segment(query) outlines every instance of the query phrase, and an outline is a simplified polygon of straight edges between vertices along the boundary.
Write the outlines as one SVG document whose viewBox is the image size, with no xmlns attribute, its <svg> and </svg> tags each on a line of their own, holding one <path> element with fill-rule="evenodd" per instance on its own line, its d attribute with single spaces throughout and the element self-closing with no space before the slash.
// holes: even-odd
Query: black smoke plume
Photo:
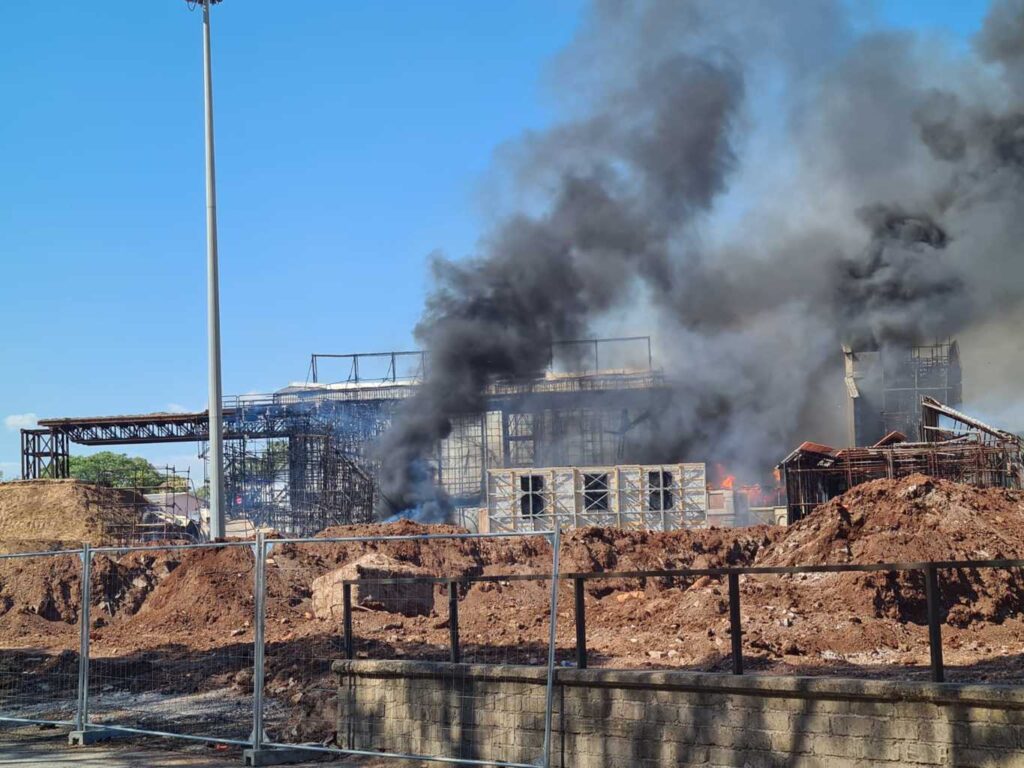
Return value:
<svg viewBox="0 0 1024 768">
<path fill-rule="evenodd" d="M 568 116 L 548 130 L 529 134 L 499 151 L 495 176 L 514 203 L 468 259 L 432 258 L 433 287 L 415 336 L 428 352 L 428 376 L 378 444 L 384 513 L 414 509 L 426 519 L 442 518 L 449 505 L 434 476 L 431 455 L 459 415 L 480 411 L 489 381 L 537 376 L 548 362 L 550 342 L 610 328 L 654 333 L 671 390 L 638 451 L 652 459 L 727 461 L 758 472 L 777 461 L 798 437 L 840 442 L 842 396 L 837 381 L 840 342 L 869 345 L 910 344 L 990 326 L 993 317 L 1021 306 L 1023 261 L 1016 252 L 1024 229 L 1023 44 L 1006 30 L 1024 29 L 1024 4 L 996 2 L 972 53 L 963 53 L 939 39 L 853 25 L 839 0 L 764 0 L 724 4 L 698 0 L 593 0 L 577 36 L 553 67 L 553 86 Z"/>
</svg>

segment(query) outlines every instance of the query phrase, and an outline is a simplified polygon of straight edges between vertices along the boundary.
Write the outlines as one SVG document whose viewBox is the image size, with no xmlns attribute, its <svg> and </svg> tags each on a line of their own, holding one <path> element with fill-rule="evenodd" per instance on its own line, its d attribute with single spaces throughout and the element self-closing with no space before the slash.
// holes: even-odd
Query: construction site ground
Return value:
<svg viewBox="0 0 1024 768">
<path fill-rule="evenodd" d="M 180 743 L 169 744 L 163 749 L 154 748 L 151 741 L 125 742 L 79 748 L 68 747 L 66 732 L 61 730 L 42 730 L 34 725 L 0 730 L 0 768 L 7 766 L 28 766 L 36 768 L 236 768 L 242 763 L 238 750 L 217 751 L 208 746 L 182 747 Z M 383 760 L 351 757 L 331 761 L 330 765 L 362 768 L 423 768 L 423 764 L 415 761 Z M 323 760 L 305 763 L 292 763 L 293 768 L 308 768 L 323 765 Z"/>
<path fill-rule="evenodd" d="M 96 716 L 164 718 L 185 731 L 223 723 L 223 737 L 244 735 L 247 698 L 252 690 L 253 554 L 249 546 L 211 550 L 134 552 L 95 556 L 92 582 L 91 665 Z M 752 565 L 771 566 L 1024 558 L 1024 493 L 972 487 L 917 476 L 860 485 L 789 528 L 702 529 L 661 533 L 590 528 L 565 533 L 562 553 L 562 572 L 600 572 Z M 552 552 L 542 537 L 423 542 L 278 544 L 271 548 L 267 571 L 267 722 L 276 739 L 287 743 L 322 742 L 336 729 L 330 661 L 343 653 L 341 615 L 317 616 L 312 582 L 371 553 L 421 573 L 444 577 L 548 574 Z M 927 679 L 929 658 L 924 577 L 920 571 L 744 576 L 740 581 L 745 663 L 749 672 Z M 725 671 L 730 670 L 728 592 L 722 578 L 701 577 L 588 580 L 585 595 L 590 665 L 611 668 L 682 668 Z M 79 565 L 75 556 L 0 561 L 0 662 L 21 673 L 22 699 L 32 699 L 34 683 L 77 670 Z M 1019 682 L 1024 675 L 1024 584 L 1019 569 L 940 571 L 945 662 L 949 681 Z M 459 594 L 459 631 L 464 660 L 540 664 L 546 661 L 550 584 L 539 580 L 478 582 Z M 450 644 L 445 585 L 438 584 L 429 610 L 409 610 L 399 597 L 353 611 L 357 658 L 447 659 Z M 557 633 L 557 662 L 571 666 L 575 657 L 572 583 L 560 588 Z M 456 532 L 457 528 L 400 523 L 329 530 L 324 535 L 364 536 Z"/>
</svg>

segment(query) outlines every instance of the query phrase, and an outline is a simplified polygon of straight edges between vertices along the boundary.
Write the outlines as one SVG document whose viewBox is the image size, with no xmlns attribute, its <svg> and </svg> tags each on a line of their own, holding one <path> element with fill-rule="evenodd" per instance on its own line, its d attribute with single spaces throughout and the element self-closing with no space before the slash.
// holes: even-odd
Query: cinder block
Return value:
<svg viewBox="0 0 1024 768">
<path fill-rule="evenodd" d="M 948 747 L 944 744 L 931 744 L 920 742 L 905 742 L 903 746 L 903 758 L 904 762 L 917 765 L 946 765 L 948 758 Z"/>
<path fill-rule="evenodd" d="M 880 721 L 875 718 L 861 717 L 853 715 L 838 715 L 830 717 L 829 724 L 831 734 L 837 736 L 864 737 L 871 735 Z"/>
<path fill-rule="evenodd" d="M 836 680 L 816 681 L 667 672 L 574 670 L 559 672 L 567 684 L 556 692 L 554 759 L 574 768 L 693 766 L 723 765 L 759 768 L 867 768 L 871 766 L 960 765 L 965 755 L 978 764 L 1008 766 L 1024 763 L 1024 715 L 1011 708 L 1024 706 L 1024 698 L 1010 689 L 992 689 L 992 706 L 980 706 L 988 691 L 978 686 L 961 693 L 957 687 Z M 542 747 L 546 697 L 541 678 L 506 670 L 500 679 L 485 665 L 459 665 L 455 681 L 452 668 L 443 664 L 410 665 L 405 675 L 399 662 L 368 662 L 368 669 L 378 669 L 376 676 L 360 677 L 357 666 L 339 666 L 339 702 L 336 713 L 343 733 L 350 727 L 361 748 L 457 755 L 473 753 L 489 759 L 533 762 Z M 436 670 L 436 680 L 424 675 L 423 669 Z M 969 703 L 955 704 L 961 694 Z"/>
</svg>

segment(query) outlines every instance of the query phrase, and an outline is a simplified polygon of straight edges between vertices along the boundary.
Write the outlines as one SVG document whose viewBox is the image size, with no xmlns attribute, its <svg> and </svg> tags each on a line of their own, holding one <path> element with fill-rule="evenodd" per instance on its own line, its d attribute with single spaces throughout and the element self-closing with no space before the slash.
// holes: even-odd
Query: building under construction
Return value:
<svg viewBox="0 0 1024 768">
<path fill-rule="evenodd" d="M 872 445 L 838 450 L 821 444 L 804 442 L 779 465 L 787 493 L 789 523 L 801 519 L 819 505 L 857 485 L 871 480 L 902 477 L 917 473 L 982 487 L 1024 488 L 1024 441 L 1018 436 L 983 423 L 926 395 L 922 400 L 919 419 L 921 440 L 909 442 L 902 432 L 893 431 Z"/>
<path fill-rule="evenodd" d="M 226 518 L 304 536 L 334 525 L 370 521 L 376 505 L 378 463 L 372 452 L 377 437 L 388 427 L 398 406 L 418 389 L 430 363 L 423 352 L 392 352 L 368 354 L 312 355 L 307 378 L 271 394 L 229 399 L 224 407 Z M 493 381 L 486 390 L 486 410 L 454 417 L 450 434 L 438 444 L 430 462 L 438 483 L 458 507 L 469 511 L 466 522 L 488 507 L 489 470 L 528 467 L 622 467 L 638 460 L 645 428 L 669 395 L 662 374 L 654 365 L 649 336 L 561 342 L 551 346 L 548 369 L 529 379 Z M 38 429 L 22 431 L 22 477 L 67 477 L 70 443 L 92 446 L 205 441 L 208 437 L 208 416 L 198 413 L 41 420 Z M 652 512 L 662 527 L 703 523 L 706 509 L 703 465 L 673 468 L 638 469 L 635 493 L 614 497 L 617 520 L 647 522 Z M 550 503 L 546 514 L 570 514 L 564 503 L 556 504 L 553 484 L 544 493 L 532 486 L 518 489 L 513 507 L 521 511 L 522 496 L 531 504 Z M 614 483 L 622 471 L 587 471 L 591 484 Z M 604 499 L 609 509 L 588 511 L 611 513 L 613 488 L 602 496 L 595 484 L 585 498 Z M 504 511 L 493 521 L 496 527 L 516 526 Z M 648 487 L 655 477 L 658 494 Z"/>
<path fill-rule="evenodd" d="M 848 445 L 873 445 L 891 432 L 899 432 L 913 440 L 920 437 L 922 400 L 927 396 L 956 409 L 962 403 L 962 375 L 957 341 L 949 339 L 925 345 L 909 346 L 892 345 L 880 348 L 856 349 L 844 345 L 845 382 L 849 399 L 848 416 Z"/>
</svg>

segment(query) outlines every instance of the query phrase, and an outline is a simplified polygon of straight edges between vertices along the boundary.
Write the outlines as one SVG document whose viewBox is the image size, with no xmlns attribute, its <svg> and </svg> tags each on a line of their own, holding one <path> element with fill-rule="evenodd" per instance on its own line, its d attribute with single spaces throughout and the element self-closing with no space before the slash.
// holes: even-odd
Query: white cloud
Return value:
<svg viewBox="0 0 1024 768">
<path fill-rule="evenodd" d="M 14 431 L 31 428 L 37 426 L 38 416 L 34 413 L 23 413 L 21 414 L 13 414 L 9 415 L 4 418 L 4 425 L 9 431 Z"/>
<path fill-rule="evenodd" d="M 167 404 L 166 411 L 170 413 L 189 413 L 193 410 L 182 404 L 173 402 Z"/>
</svg>

